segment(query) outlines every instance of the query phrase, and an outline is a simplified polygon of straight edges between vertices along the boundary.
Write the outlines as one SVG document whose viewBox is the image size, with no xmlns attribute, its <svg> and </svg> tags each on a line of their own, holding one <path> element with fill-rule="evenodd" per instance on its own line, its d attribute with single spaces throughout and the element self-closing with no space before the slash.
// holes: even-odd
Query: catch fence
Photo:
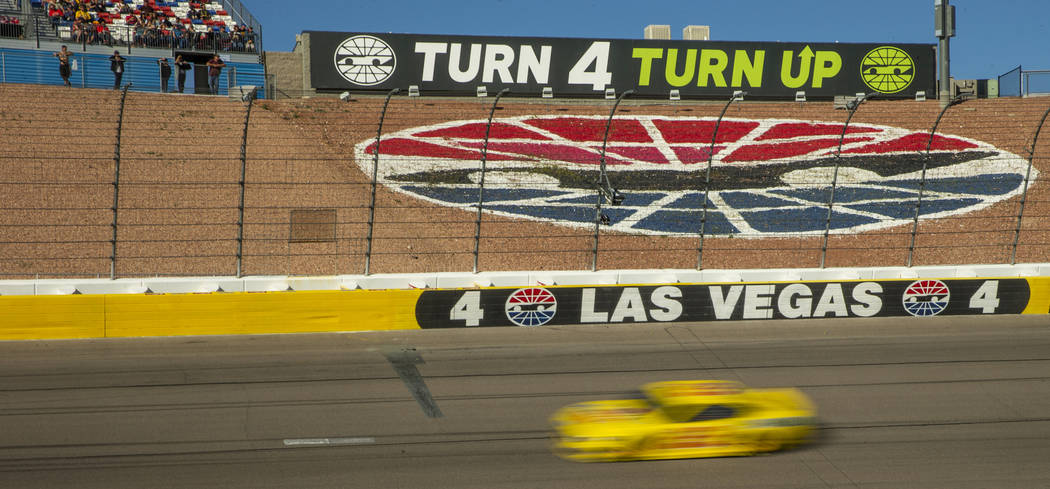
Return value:
<svg viewBox="0 0 1050 489">
<path fill-rule="evenodd" d="M 704 268 L 796 268 L 1045 262 L 1050 253 L 1050 193 L 1039 177 L 1048 169 L 1046 136 L 1040 137 L 1050 107 L 1036 99 L 971 100 L 941 108 L 936 102 L 886 101 L 861 97 L 836 110 L 830 102 L 774 103 L 732 99 L 716 102 L 632 100 L 630 94 L 603 101 L 527 99 L 504 92 L 474 99 L 408 96 L 402 91 L 376 96 L 240 103 L 220 99 L 8 85 L 0 87 L 6 124 L 0 139 L 9 150 L 1 158 L 0 276 L 6 278 L 423 273 L 454 271 Z"/>
</svg>

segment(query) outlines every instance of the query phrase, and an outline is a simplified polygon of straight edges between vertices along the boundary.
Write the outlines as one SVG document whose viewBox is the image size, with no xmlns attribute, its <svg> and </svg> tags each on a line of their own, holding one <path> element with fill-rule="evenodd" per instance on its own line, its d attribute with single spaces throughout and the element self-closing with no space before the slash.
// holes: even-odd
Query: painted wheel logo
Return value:
<svg viewBox="0 0 1050 489">
<path fill-rule="evenodd" d="M 385 42 L 373 36 L 359 35 L 347 39 L 338 46 L 335 52 L 334 60 L 336 68 L 343 78 L 352 83 L 363 86 L 371 86 L 379 84 L 388 79 L 393 73 L 396 67 L 396 57 L 392 48 Z"/>
<path fill-rule="evenodd" d="M 921 280 L 912 283 L 905 291 L 902 298 L 903 306 L 908 313 L 914 316 L 925 317 L 934 316 L 944 311 L 949 304 L 950 294 L 948 287 L 944 282 L 937 280 Z"/>
<path fill-rule="evenodd" d="M 513 323 L 519 326 L 542 326 L 552 320 L 556 313 L 557 307 L 557 302 L 553 294 L 542 288 L 531 287 L 519 289 L 512 293 L 507 300 L 505 307 L 506 316 Z"/>
<path fill-rule="evenodd" d="M 874 124 L 850 123 L 838 161 L 834 156 L 843 128 L 842 123 L 781 119 L 724 119 L 720 124 L 714 149 L 705 235 L 753 238 L 815 236 L 824 234 L 834 166 L 840 166 L 829 231 L 833 234 L 857 234 L 912 223 L 925 164 L 927 168 L 920 219 L 937 219 L 979 210 L 1022 193 L 1028 161 L 983 142 L 957 136 L 935 135 L 927 160 L 928 132 Z M 602 116 L 525 116 L 494 119 L 489 135 L 483 211 L 493 215 L 545 222 L 562 226 L 594 229 L 595 183 L 606 122 Z M 602 208 L 609 221 L 601 229 L 621 233 L 694 237 L 699 231 L 710 146 L 716 121 L 712 118 L 629 115 L 614 118 L 605 155 L 611 182 L 626 196 L 622 205 Z M 476 213 L 481 152 L 486 132 L 486 120 L 455 120 L 383 134 L 377 181 L 389 188 L 429 202 Z M 375 142 L 371 138 L 355 145 L 355 162 L 371 177 Z M 1030 182 L 1035 182 L 1039 172 L 1033 171 Z"/>
<path fill-rule="evenodd" d="M 888 94 L 897 93 L 908 87 L 915 77 L 915 64 L 911 57 L 904 51 L 895 47 L 883 46 L 874 49 L 866 54 L 861 63 L 861 72 L 862 78 L 866 85 L 877 92 Z"/>
</svg>

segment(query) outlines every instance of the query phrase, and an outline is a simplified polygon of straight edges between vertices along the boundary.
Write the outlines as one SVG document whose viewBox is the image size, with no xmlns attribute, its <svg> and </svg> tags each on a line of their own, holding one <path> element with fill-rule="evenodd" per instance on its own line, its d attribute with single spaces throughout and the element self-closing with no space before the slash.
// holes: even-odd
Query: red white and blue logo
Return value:
<svg viewBox="0 0 1050 489">
<path fill-rule="evenodd" d="M 983 142 L 957 136 L 935 135 L 927 155 L 928 133 L 884 125 L 850 124 L 839 157 L 835 158 L 844 124 L 786 119 L 723 119 L 710 157 L 716 119 L 641 115 L 617 116 L 612 123 L 606 154 L 609 180 L 625 197 L 622 205 L 603 207 L 609 231 L 636 234 L 681 236 L 699 233 L 705 186 L 708 190 L 706 235 L 757 238 L 820 235 L 826 228 L 834 167 L 839 166 L 829 231 L 834 234 L 852 234 L 908 224 L 914 219 L 925 165 L 920 219 L 936 219 L 979 210 L 1022 193 L 1027 160 Z M 541 221 L 564 226 L 585 227 L 594 226 L 595 189 L 606 122 L 605 117 L 540 115 L 494 119 L 488 143 L 483 211 L 497 215 Z M 384 135 L 380 147 L 379 182 L 393 189 L 430 202 L 466 210 L 477 210 L 481 152 L 486 132 L 485 120 L 464 120 L 411 128 Z M 372 174 L 374 140 L 366 140 L 355 146 L 355 159 L 366 174 Z M 705 177 L 709 158 L 712 162 L 709 186 Z"/>
<path fill-rule="evenodd" d="M 519 326 L 531 327 L 545 325 L 553 319 L 557 310 L 557 301 L 553 294 L 546 289 L 535 287 L 529 287 L 516 290 L 508 297 L 505 307 L 506 316 L 511 322 Z"/>
<path fill-rule="evenodd" d="M 905 310 L 913 316 L 926 317 L 938 315 L 948 307 L 950 296 L 949 288 L 945 283 L 939 280 L 918 280 L 909 285 L 903 294 L 902 300 Z"/>
</svg>

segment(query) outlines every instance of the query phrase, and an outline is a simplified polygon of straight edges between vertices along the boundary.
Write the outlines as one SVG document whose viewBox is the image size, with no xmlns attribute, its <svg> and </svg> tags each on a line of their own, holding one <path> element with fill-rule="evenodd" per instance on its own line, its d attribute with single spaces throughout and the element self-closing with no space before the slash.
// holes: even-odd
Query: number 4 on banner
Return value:
<svg viewBox="0 0 1050 489">
<path fill-rule="evenodd" d="M 993 280 L 991 281 L 985 281 L 970 299 L 969 306 L 972 309 L 981 309 L 981 313 L 988 314 L 994 313 L 1000 302 L 998 295 L 998 287 L 999 281 Z"/>
<path fill-rule="evenodd" d="M 480 305 L 480 291 L 468 291 L 463 294 L 450 311 L 450 320 L 466 320 L 465 326 L 471 327 L 480 325 L 480 321 L 484 316 L 484 312 Z"/>
<path fill-rule="evenodd" d="M 612 74 L 608 70 L 610 47 L 610 42 L 593 42 L 587 50 L 570 70 L 568 80 L 569 84 L 584 85 L 591 85 L 596 92 L 603 90 L 612 83 Z M 587 69 L 594 65 L 593 72 Z"/>
</svg>

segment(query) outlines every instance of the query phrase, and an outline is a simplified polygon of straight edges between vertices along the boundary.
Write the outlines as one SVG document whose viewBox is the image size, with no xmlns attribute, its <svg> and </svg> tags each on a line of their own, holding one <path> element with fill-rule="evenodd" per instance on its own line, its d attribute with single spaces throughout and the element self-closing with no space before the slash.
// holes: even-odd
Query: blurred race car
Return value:
<svg viewBox="0 0 1050 489">
<path fill-rule="evenodd" d="M 557 433 L 553 452 L 564 458 L 577 461 L 613 461 L 735 456 L 744 456 L 780 450 L 805 442 L 815 430 L 816 414 L 814 404 L 798 389 L 748 389 L 736 381 L 671 381 L 650 383 L 643 386 L 641 393 L 635 399 L 593 401 L 574 404 L 561 409 L 552 416 L 551 421 Z"/>
</svg>

